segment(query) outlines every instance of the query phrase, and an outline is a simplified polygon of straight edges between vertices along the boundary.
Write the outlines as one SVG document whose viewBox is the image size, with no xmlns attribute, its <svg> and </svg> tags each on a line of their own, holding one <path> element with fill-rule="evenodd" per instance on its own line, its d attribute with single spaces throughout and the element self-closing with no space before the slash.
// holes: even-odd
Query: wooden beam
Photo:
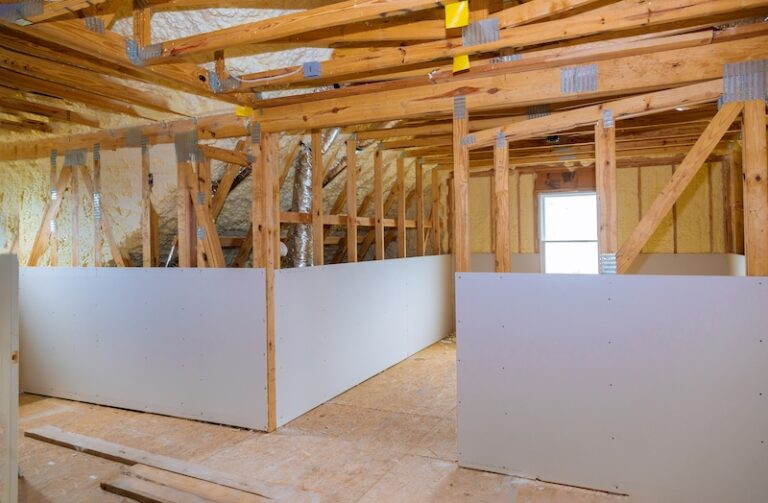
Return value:
<svg viewBox="0 0 768 503">
<path fill-rule="evenodd" d="M 121 84 L 97 73 L 78 68 L 0 48 L 0 67 L 10 71 L 64 85 L 100 96 L 140 105 L 145 107 L 163 112 L 170 112 L 186 115 L 186 109 L 180 107 L 165 99 Z"/>
<path fill-rule="evenodd" d="M 613 272 L 613 259 L 618 251 L 618 220 L 616 142 L 616 129 L 612 117 L 605 116 L 596 123 L 595 130 L 595 173 L 598 214 L 598 241 L 599 253 L 607 258 L 601 259 L 600 268 L 600 273 Z M 611 114 L 612 110 L 609 107 L 606 112 Z"/>
<path fill-rule="evenodd" d="M 398 200 L 397 203 L 397 248 L 398 258 L 405 258 L 407 254 L 406 231 L 406 204 L 405 177 L 405 159 L 400 155 L 397 160 L 397 171 L 396 175 L 397 193 Z"/>
<path fill-rule="evenodd" d="M 262 253 L 264 264 L 266 283 L 267 391 L 268 407 L 268 419 L 267 430 L 271 432 L 276 429 L 277 415 L 275 340 L 275 269 L 279 269 L 280 261 L 280 228 L 279 187 L 279 134 L 273 133 L 261 133 L 261 172 L 262 199 L 259 203 L 262 207 L 263 221 L 260 226 L 263 230 Z"/>
<path fill-rule="evenodd" d="M 108 212 L 101 200 L 100 217 L 97 223 L 100 231 L 107 243 L 116 266 L 119 267 L 128 267 L 129 261 L 122 253 L 113 234 L 109 220 Z M 86 186 L 87 190 L 92 194 L 97 193 L 101 194 L 101 171 L 100 160 L 94 159 L 94 177 L 92 181 L 86 169 L 81 169 L 81 177 Z M 100 249 L 100 241 L 99 240 L 98 245 Z"/>
<path fill-rule="evenodd" d="M 312 148 L 312 223 L 313 249 L 313 265 L 324 265 L 324 241 L 323 218 L 324 208 L 323 187 L 324 169 L 322 153 L 322 132 L 319 130 L 313 130 L 311 134 Z"/>
<path fill-rule="evenodd" d="M 197 224 L 196 232 L 198 253 L 198 268 L 207 265 L 213 268 L 225 268 L 226 264 L 215 224 L 210 212 L 210 184 L 206 167 L 210 166 L 205 162 L 199 162 L 197 175 L 192 169 L 186 170 L 186 185 L 188 196 L 191 198 Z"/>
<path fill-rule="evenodd" d="M 79 167 L 75 168 L 72 168 L 71 187 L 72 196 L 71 215 L 71 267 L 80 267 L 79 239 L 80 229 L 80 190 L 78 180 L 78 171 Z"/>
<path fill-rule="evenodd" d="M 72 111 L 19 99 L 11 98 L 0 98 L 0 110 L 31 113 L 43 115 L 53 121 L 80 124 L 96 128 L 100 127 L 99 121 L 85 117 L 79 113 Z"/>
<path fill-rule="evenodd" d="M 384 214 L 383 160 L 382 158 L 383 152 L 377 149 L 374 155 L 374 204 L 375 226 L 375 260 L 382 260 L 385 258 L 384 237 L 384 227 L 383 222 L 385 214 Z M 365 250 L 362 255 L 365 256 Z"/>
<path fill-rule="evenodd" d="M 424 176 L 423 163 L 421 159 L 417 159 L 415 163 L 415 181 L 416 213 L 415 217 L 416 223 L 416 256 L 426 256 L 425 242 L 424 187 Z"/>
<path fill-rule="evenodd" d="M 379 19 L 436 7 L 441 5 L 440 0 L 389 0 L 385 2 L 378 0 L 344 0 L 330 5 L 283 15 L 263 20 L 164 42 L 159 45 L 160 57 L 148 59 L 145 63 L 165 63 L 177 58 L 202 53 L 211 53 L 215 51 L 250 44 L 261 43 L 303 33 L 309 31 L 373 19 Z"/>
<path fill-rule="evenodd" d="M 465 54 L 475 54 L 497 50 L 504 47 L 514 47 L 526 44 L 508 44 L 503 41 L 507 33 L 521 29 L 520 25 L 538 20 L 544 17 L 567 11 L 577 6 L 592 3 L 596 0 L 568 0 L 554 3 L 549 0 L 534 0 L 525 4 L 512 7 L 493 16 L 498 19 L 500 28 L 518 27 L 514 30 L 500 30 L 500 42 L 465 46 L 461 37 L 450 38 L 432 42 L 394 48 L 389 47 L 369 49 L 357 58 L 334 59 L 320 63 L 321 75 L 323 79 L 331 79 L 338 81 L 360 74 L 384 69 L 430 62 Z M 282 85 L 299 83 L 308 80 L 300 71 L 302 67 L 290 67 L 248 75 L 242 78 L 250 81 L 271 78 L 270 85 L 278 83 Z M 557 35 L 563 37 L 562 28 Z"/>
<path fill-rule="evenodd" d="M 346 141 L 347 153 L 347 170 L 346 189 L 347 195 L 346 199 L 347 217 L 346 242 L 354 244 L 351 246 L 347 245 L 347 262 L 352 263 L 357 262 L 357 246 L 358 238 L 357 215 L 357 154 L 356 150 L 357 146 L 357 141 L 355 135 Z"/>
<path fill-rule="evenodd" d="M 597 89 L 575 95 L 561 92 L 561 68 L 552 68 L 495 76 L 462 79 L 458 76 L 446 82 L 405 89 L 396 89 L 340 98 L 331 103 L 323 101 L 263 109 L 262 126 L 270 130 L 292 130 L 313 127 L 327 127 L 421 117 L 433 117 L 450 112 L 454 95 L 465 95 L 470 109 L 480 111 L 497 109 L 501 103 L 508 107 L 526 106 L 545 103 L 551 104 L 584 99 L 653 91 L 723 77 L 723 64 L 748 58 L 756 60 L 768 58 L 768 36 L 758 36 L 748 38 L 670 51 L 604 60 L 596 63 L 599 77 Z"/>
<path fill-rule="evenodd" d="M 475 149 L 492 145 L 500 132 L 510 141 L 517 141 L 546 135 L 587 125 L 592 125 L 602 119 L 603 110 L 611 109 L 614 121 L 632 118 L 670 110 L 678 107 L 682 107 L 714 101 L 723 93 L 722 80 L 719 79 L 668 90 L 634 96 L 596 105 L 556 113 L 542 117 L 521 121 L 516 121 L 507 125 L 472 133 L 470 148 Z"/>
<path fill-rule="evenodd" d="M 745 254 L 746 258 L 747 276 L 768 276 L 768 156 L 766 144 L 766 102 L 762 99 L 744 102 L 743 140 L 744 202 Z"/>
<path fill-rule="evenodd" d="M 669 212 L 673 206 L 727 130 L 742 110 L 744 104 L 737 102 L 724 104 L 712 120 L 704 132 L 674 173 L 669 181 L 622 246 L 617 255 L 617 269 L 619 273 L 626 273 L 662 220 Z"/>
<path fill-rule="evenodd" d="M 470 271 L 470 258 L 471 254 L 470 241 L 469 212 L 469 150 L 463 140 L 469 132 L 468 112 L 464 98 L 460 97 L 454 100 L 453 131 L 453 160 L 454 164 L 453 175 L 453 202 L 454 206 L 453 219 L 453 249 L 455 269 L 457 273 Z"/>
<path fill-rule="evenodd" d="M 62 168 L 55 185 L 57 193 L 57 198 L 49 202 L 43 215 L 41 223 L 34 240 L 27 263 L 28 266 L 36 266 L 48 246 L 52 230 L 51 222 L 55 220 L 60 209 L 63 197 L 72 175 L 72 168 Z"/>
<path fill-rule="evenodd" d="M 153 176 L 150 170 L 150 161 L 149 146 L 142 141 L 141 152 L 141 173 L 142 195 L 142 214 L 141 218 L 142 236 L 142 257 L 143 267 L 156 267 L 159 265 L 158 244 L 154 238 L 157 236 L 156 225 L 153 227 L 153 207 L 151 199 L 153 184 Z"/>
<path fill-rule="evenodd" d="M 439 255 L 441 252 L 440 219 L 440 183 L 439 179 L 440 171 L 434 167 L 431 171 L 431 196 L 432 200 L 431 209 L 431 231 L 432 253 L 434 255 Z"/>
<path fill-rule="evenodd" d="M 106 2 L 106 0 L 59 0 L 55 2 L 46 2 L 43 6 L 43 13 L 23 18 L 30 23 L 38 23 L 62 16 L 68 16 L 78 12 Z"/>
<path fill-rule="evenodd" d="M 266 189 L 263 185 L 263 176 L 259 176 L 258 172 L 264 170 L 264 156 L 261 143 L 263 139 L 257 124 L 251 124 L 250 149 L 250 154 L 255 163 L 256 170 L 253 171 L 252 182 L 252 234 L 252 267 L 257 268 L 264 268 L 266 264 L 266 259 L 264 255 L 264 241 L 266 238 L 266 230 L 263 225 L 264 221 L 264 204 L 265 196 L 264 192 Z"/>
<path fill-rule="evenodd" d="M 511 242 L 509 224 L 509 145 L 501 133 L 494 148 L 494 212 L 493 216 L 495 237 L 495 272 L 511 273 Z"/>
<path fill-rule="evenodd" d="M 151 18 L 152 12 L 150 7 L 142 6 L 139 1 L 133 0 L 133 37 L 139 47 L 145 47 L 151 45 Z"/>
<path fill-rule="evenodd" d="M 178 240 L 178 266 L 182 268 L 194 267 L 196 259 L 195 242 L 195 228 L 194 209 L 192 205 L 192 197 L 189 192 L 187 184 L 187 180 L 192 172 L 192 165 L 187 162 L 179 162 L 177 165 L 177 204 Z"/>
</svg>

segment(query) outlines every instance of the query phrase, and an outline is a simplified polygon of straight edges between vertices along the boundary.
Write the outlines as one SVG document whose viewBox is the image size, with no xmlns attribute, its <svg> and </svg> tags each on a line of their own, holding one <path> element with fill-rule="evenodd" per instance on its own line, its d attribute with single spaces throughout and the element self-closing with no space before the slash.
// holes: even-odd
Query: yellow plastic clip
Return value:
<svg viewBox="0 0 768 503">
<path fill-rule="evenodd" d="M 468 0 L 465 0 L 448 4 L 445 7 L 445 24 L 446 28 L 457 28 L 467 26 L 469 22 L 469 4 Z"/>
<path fill-rule="evenodd" d="M 453 61 L 453 73 L 461 72 L 470 68 L 470 61 L 468 55 L 462 55 L 458 56 L 454 56 Z"/>
<path fill-rule="evenodd" d="M 235 112 L 238 117 L 251 117 L 253 113 L 253 111 L 252 107 L 244 106 L 236 106 Z"/>
</svg>

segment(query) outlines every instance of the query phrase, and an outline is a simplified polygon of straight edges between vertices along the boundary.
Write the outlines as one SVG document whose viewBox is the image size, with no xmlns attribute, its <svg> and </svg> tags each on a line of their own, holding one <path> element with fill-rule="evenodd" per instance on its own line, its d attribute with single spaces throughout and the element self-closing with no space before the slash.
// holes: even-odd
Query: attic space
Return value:
<svg viewBox="0 0 768 503">
<path fill-rule="evenodd" d="M 768 0 L 0 0 L 0 502 L 264 502 L 751 503 L 768 500 L 768 115 Z"/>
</svg>

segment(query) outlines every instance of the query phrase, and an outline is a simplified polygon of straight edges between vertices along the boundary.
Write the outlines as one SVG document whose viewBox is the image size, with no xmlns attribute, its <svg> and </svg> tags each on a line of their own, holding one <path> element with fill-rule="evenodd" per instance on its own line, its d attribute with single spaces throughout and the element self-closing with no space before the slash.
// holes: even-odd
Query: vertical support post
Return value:
<svg viewBox="0 0 768 503">
<path fill-rule="evenodd" d="M 263 206 L 264 192 L 262 171 L 264 167 L 262 158 L 261 131 L 259 124 L 251 122 L 250 127 L 250 154 L 254 160 L 252 170 L 252 252 L 253 256 L 252 261 L 252 267 L 257 268 L 263 268 L 265 265 L 265 259 L 263 255 Z"/>
<path fill-rule="evenodd" d="M 347 212 L 347 262 L 352 263 L 357 262 L 358 237 L 357 214 L 357 162 L 356 151 L 357 143 L 356 136 L 355 135 L 346 142 L 347 152 L 347 170 L 346 190 L 347 194 L 346 198 Z"/>
<path fill-rule="evenodd" d="M 151 44 L 151 7 L 141 7 L 142 2 L 134 1 L 133 9 L 133 32 L 135 40 L 140 47 L 144 47 Z"/>
<path fill-rule="evenodd" d="M 423 163 L 421 158 L 416 159 L 415 172 L 416 208 L 416 256 L 423 256 L 426 254 L 425 249 L 425 233 L 424 210 L 424 204 Z"/>
<path fill-rule="evenodd" d="M 141 150 L 142 210 L 141 218 L 142 236 L 142 251 L 143 267 L 157 267 L 159 260 L 157 253 L 156 233 L 156 225 L 153 229 L 153 221 L 156 224 L 156 219 L 153 215 L 154 212 L 151 201 L 152 186 L 153 184 L 152 175 L 150 171 L 150 163 L 149 150 L 146 137 L 142 137 Z"/>
<path fill-rule="evenodd" d="M 447 223 L 446 227 L 447 233 L 447 237 L 446 242 L 447 246 L 446 253 L 453 253 L 455 245 L 454 218 L 455 207 L 454 184 L 454 178 L 452 173 L 448 178 L 446 185 L 447 185 Z"/>
<path fill-rule="evenodd" d="M 745 223 L 745 248 L 747 275 L 752 276 L 768 276 L 768 154 L 766 144 L 766 102 L 762 99 L 748 101 L 744 102 L 744 134 L 743 165 L 745 182 L 744 191 Z"/>
<path fill-rule="evenodd" d="M 453 160 L 454 164 L 453 177 L 453 250 L 456 273 L 470 272 L 470 240 L 469 217 L 469 193 L 468 189 L 469 175 L 469 149 L 465 143 L 469 130 L 468 116 L 465 99 L 462 95 L 454 99 L 453 124 Z"/>
<path fill-rule="evenodd" d="M 73 166 L 72 171 L 71 185 L 73 200 L 72 198 L 71 219 L 71 267 L 79 267 L 79 235 L 80 213 L 80 195 L 78 179 L 78 169 Z"/>
<path fill-rule="evenodd" d="M 494 209 L 495 257 L 495 271 L 505 273 L 511 272 L 511 243 L 509 227 L 509 145 L 503 133 L 499 132 L 494 150 Z"/>
<path fill-rule="evenodd" d="M 375 260 L 383 260 L 385 257 L 384 240 L 384 206 L 383 183 L 383 167 L 382 150 L 376 150 L 374 157 L 374 204 L 375 226 Z"/>
<path fill-rule="evenodd" d="M 194 210 L 191 197 L 187 185 L 187 181 L 189 176 L 193 170 L 192 164 L 188 162 L 179 162 L 177 165 L 177 209 L 178 231 L 178 263 L 179 267 L 194 267 L 196 260 L 196 239 Z"/>
<path fill-rule="evenodd" d="M 101 225 L 102 214 L 101 213 L 101 174 L 100 151 L 100 144 L 93 144 L 93 186 L 92 201 L 94 209 L 94 267 L 101 267 L 103 263 L 102 253 L 103 239 Z"/>
<path fill-rule="evenodd" d="M 399 156 L 397 160 L 397 223 L 397 246 L 398 258 L 405 258 L 407 254 L 406 231 L 406 211 L 407 207 L 406 202 L 405 179 L 405 160 L 403 156 Z"/>
<path fill-rule="evenodd" d="M 50 228 L 49 247 L 50 253 L 49 257 L 50 265 L 54 267 L 58 265 L 58 250 L 57 227 L 55 215 L 48 224 Z M 57 157 L 55 149 L 51 154 L 50 177 L 50 196 L 52 205 L 58 197 L 59 198 L 63 197 L 63 194 L 59 194 L 56 189 L 58 180 L 57 165 Z"/>
<path fill-rule="evenodd" d="M 274 295 L 275 269 L 279 267 L 279 209 L 277 196 L 279 192 L 279 136 L 275 133 L 261 133 L 261 157 L 259 161 L 261 168 L 257 176 L 261 177 L 261 184 L 264 189 L 262 193 L 262 199 L 253 203 L 262 206 L 263 221 L 260 226 L 263 231 L 262 250 L 261 254 L 264 258 L 266 285 L 267 373 L 268 419 L 267 430 L 274 431 L 276 427 L 276 393 L 275 370 L 275 302 Z"/>
<path fill-rule="evenodd" d="M 598 225 L 599 269 L 601 274 L 615 274 L 617 270 L 616 255 L 619 247 L 618 238 L 617 181 L 617 177 L 615 129 L 611 110 L 604 110 L 602 119 L 598 121 L 595 127 L 596 184 L 598 215 Z"/>
<path fill-rule="evenodd" d="M 312 145 L 312 156 L 313 160 L 312 171 L 312 223 L 313 245 L 313 266 L 324 265 L 324 233 L 323 214 L 324 210 L 323 189 L 324 169 L 322 155 L 322 140 L 321 131 L 317 130 L 313 130 L 311 135 Z"/>
<path fill-rule="evenodd" d="M 440 220 L 440 188 L 439 171 L 435 166 L 431 171 L 431 188 L 432 204 L 431 229 L 432 251 L 433 255 L 439 255 L 441 251 Z"/>
</svg>

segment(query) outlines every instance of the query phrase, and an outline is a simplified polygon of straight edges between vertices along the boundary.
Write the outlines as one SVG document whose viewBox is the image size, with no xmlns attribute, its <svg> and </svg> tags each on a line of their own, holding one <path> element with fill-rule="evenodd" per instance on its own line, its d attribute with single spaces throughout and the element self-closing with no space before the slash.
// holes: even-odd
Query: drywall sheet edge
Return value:
<svg viewBox="0 0 768 503">
<path fill-rule="evenodd" d="M 448 335 L 452 331 L 453 309 L 452 265 L 450 256 L 445 255 L 281 270 L 275 272 L 277 423 L 282 425 Z"/>
<path fill-rule="evenodd" d="M 19 340 L 18 333 L 18 263 L 15 255 L 0 255 L 0 502 L 16 502 L 18 491 L 18 402 L 19 386 L 17 357 Z"/>
<path fill-rule="evenodd" d="M 265 290 L 264 270 L 255 269 L 103 268 L 23 268 L 20 280 L 21 361 L 22 387 L 27 392 L 263 430 L 267 421 L 266 379 Z"/>
<path fill-rule="evenodd" d="M 768 501 L 768 282 L 766 278 L 695 276 L 593 276 L 457 273 L 458 403 L 459 462 L 462 466 L 629 494 L 635 503 L 711 503 L 727 501 Z"/>
</svg>

